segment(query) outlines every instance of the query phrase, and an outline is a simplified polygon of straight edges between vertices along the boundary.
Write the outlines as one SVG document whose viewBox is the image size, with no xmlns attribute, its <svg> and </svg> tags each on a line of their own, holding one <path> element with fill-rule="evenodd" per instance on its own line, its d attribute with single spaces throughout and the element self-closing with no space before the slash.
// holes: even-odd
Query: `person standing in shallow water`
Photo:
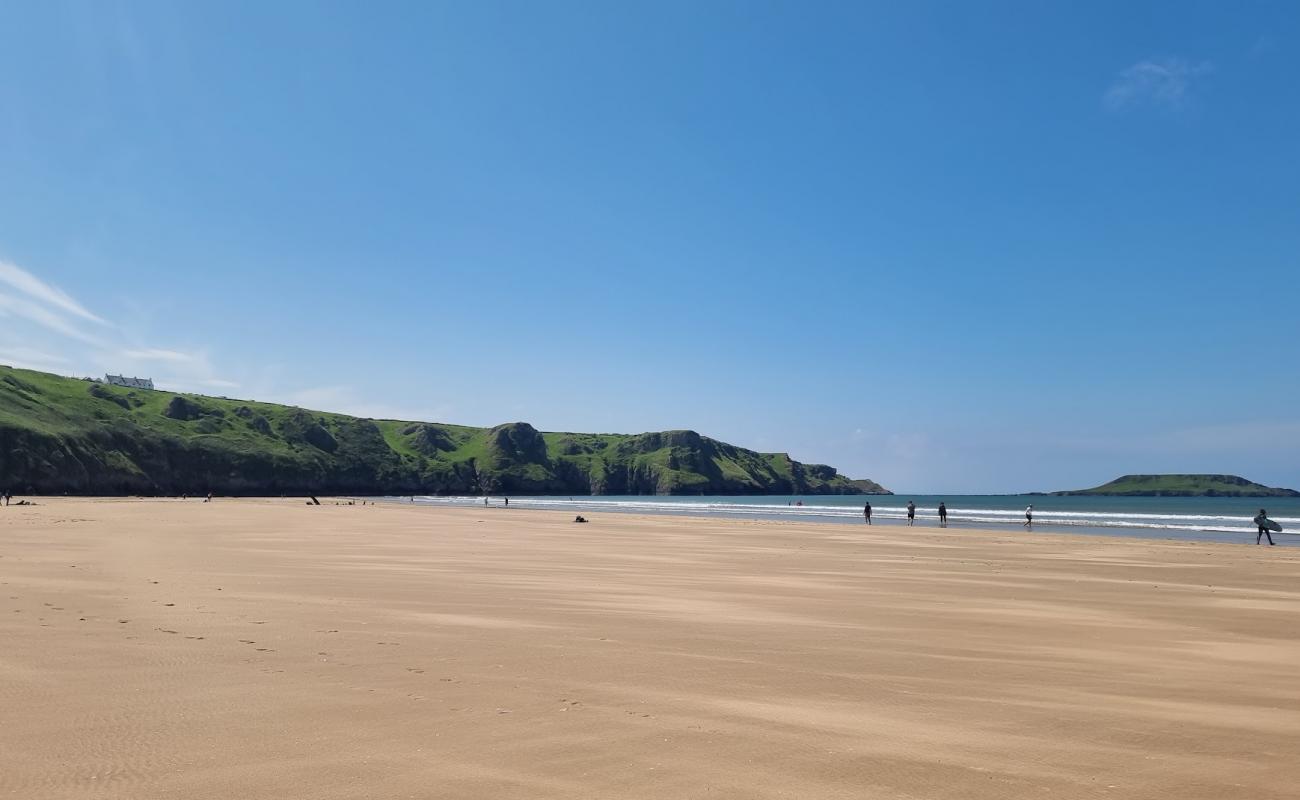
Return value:
<svg viewBox="0 0 1300 800">
<path fill-rule="evenodd" d="M 1033 508 L 1032 504 L 1026 508 L 1025 513 L 1026 521 L 1023 525 L 1023 527 L 1032 528 Z"/>
<path fill-rule="evenodd" d="M 872 523 L 871 514 L 872 516 L 872 507 L 869 501 L 866 501 L 864 507 L 864 516 L 866 524 L 871 525 Z"/>
<path fill-rule="evenodd" d="M 914 524 L 915 514 L 915 505 L 913 501 L 909 500 L 907 507 L 907 513 L 908 525 L 911 526 Z"/>
<path fill-rule="evenodd" d="M 938 507 L 938 512 L 940 523 L 940 527 L 946 527 L 947 523 L 947 511 L 945 503 L 941 501 Z"/>
<path fill-rule="evenodd" d="M 1268 525 L 1267 511 L 1261 507 L 1258 514 L 1254 519 L 1258 529 L 1256 545 L 1260 545 L 1262 537 L 1267 537 L 1270 547 L 1275 544 L 1271 537 L 1271 531 Z"/>
</svg>

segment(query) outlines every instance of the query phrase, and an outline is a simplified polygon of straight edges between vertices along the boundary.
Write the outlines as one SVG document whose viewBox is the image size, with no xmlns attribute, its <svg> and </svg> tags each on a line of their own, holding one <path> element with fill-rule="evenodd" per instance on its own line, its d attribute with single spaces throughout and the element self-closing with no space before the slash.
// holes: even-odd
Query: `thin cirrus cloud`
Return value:
<svg viewBox="0 0 1300 800">
<path fill-rule="evenodd" d="M 67 319 L 49 308 L 33 302 L 29 299 L 10 295 L 0 295 L 0 316 L 10 316 L 25 319 L 47 330 L 92 346 L 99 346 L 103 343 L 98 338 L 84 332 Z"/>
<path fill-rule="evenodd" d="M 173 363 L 193 363 L 200 358 L 191 354 L 172 350 L 160 349 L 136 349 L 134 350 L 126 350 L 122 353 L 125 357 L 137 360 Z"/>
<path fill-rule="evenodd" d="M 1145 59 L 1121 71 L 1103 97 L 1106 106 L 1113 111 L 1117 111 L 1144 106 L 1151 106 L 1174 110 L 1182 109 L 1191 101 L 1194 82 L 1213 71 L 1213 65 L 1208 62 L 1194 63 L 1181 58 Z"/>
<path fill-rule="evenodd" d="M 68 293 L 10 262 L 0 261 L 0 285 L 10 290 L 0 293 L 0 317 L 15 321 L 0 327 L 0 355 L 17 365 L 62 372 L 87 369 L 92 366 L 113 371 L 163 368 L 174 375 L 166 381 L 175 386 L 200 386 L 233 389 L 237 384 L 217 377 L 205 353 L 190 353 L 158 347 L 143 347 L 128 341 L 119 327 L 89 310 Z"/>
<path fill-rule="evenodd" d="M 35 276 L 11 263 L 0 261 L 0 283 L 6 284 L 31 298 L 86 320 L 100 324 L 107 324 L 103 319 L 91 312 L 64 291 L 40 280 Z"/>
</svg>

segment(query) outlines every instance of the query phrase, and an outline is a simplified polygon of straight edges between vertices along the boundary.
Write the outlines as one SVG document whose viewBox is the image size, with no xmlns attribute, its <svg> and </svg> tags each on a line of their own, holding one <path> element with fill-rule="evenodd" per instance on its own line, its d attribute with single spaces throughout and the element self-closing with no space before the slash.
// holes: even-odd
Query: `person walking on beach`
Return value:
<svg viewBox="0 0 1300 800">
<path fill-rule="evenodd" d="M 915 505 L 913 501 L 909 500 L 907 507 L 907 517 L 909 526 L 913 525 L 915 517 Z"/>
<path fill-rule="evenodd" d="M 1033 510 L 1033 505 L 1031 504 L 1026 508 L 1025 512 L 1026 522 L 1022 525 L 1028 528 L 1032 528 Z"/>
<path fill-rule="evenodd" d="M 871 525 L 872 521 L 871 514 L 872 516 L 872 507 L 869 501 L 866 501 L 864 507 L 864 516 L 866 524 Z"/>
<path fill-rule="evenodd" d="M 938 507 L 938 513 L 940 521 L 940 527 L 947 527 L 947 511 L 945 503 L 941 501 Z"/>
<path fill-rule="evenodd" d="M 1262 537 L 1267 537 L 1270 547 L 1275 544 L 1271 537 L 1271 532 L 1266 510 L 1261 508 L 1258 514 L 1253 520 L 1257 526 L 1258 530 L 1256 544 L 1259 545 Z"/>
</svg>

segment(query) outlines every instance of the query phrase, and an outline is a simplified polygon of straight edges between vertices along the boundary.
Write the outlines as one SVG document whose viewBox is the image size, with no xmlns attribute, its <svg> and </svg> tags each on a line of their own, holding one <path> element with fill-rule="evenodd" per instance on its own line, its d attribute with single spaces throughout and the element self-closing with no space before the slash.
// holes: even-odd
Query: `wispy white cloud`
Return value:
<svg viewBox="0 0 1300 800">
<path fill-rule="evenodd" d="M 47 363 L 58 363 L 65 364 L 69 362 L 66 358 L 31 348 L 19 346 L 12 347 L 0 347 L 0 358 L 15 362 L 37 361 Z"/>
<path fill-rule="evenodd" d="M 152 361 L 176 363 L 193 363 L 201 359 L 197 355 L 171 350 L 153 348 L 147 349 L 123 350 L 122 355 L 131 359 L 145 361 Z"/>
<path fill-rule="evenodd" d="M 206 352 L 154 346 L 92 312 L 70 294 L 12 263 L 0 261 L 0 287 L 8 287 L 8 291 L 0 291 L 0 318 L 7 320 L 0 328 L 0 354 L 5 354 L 18 365 L 58 372 L 97 370 L 148 375 L 159 369 L 171 374 L 158 378 L 158 384 L 168 388 L 198 390 L 205 388 L 229 389 L 239 385 L 218 376 Z"/>
<path fill-rule="evenodd" d="M 9 366 L 52 372 L 66 371 L 70 363 L 67 359 L 61 356 L 25 346 L 5 346 L 0 348 L 0 363 Z"/>
<path fill-rule="evenodd" d="M 1265 34 L 1257 38 L 1248 51 L 1248 56 L 1253 59 L 1257 59 L 1270 54 L 1277 48 L 1277 41 L 1273 36 Z"/>
<path fill-rule="evenodd" d="M 101 340 L 80 330 L 65 317 L 46 307 L 29 299 L 11 295 L 0 294 L 0 312 L 8 316 L 20 317 L 48 330 L 90 345 L 101 345 Z"/>
<path fill-rule="evenodd" d="M 1180 58 L 1143 60 L 1123 70 L 1105 93 L 1104 100 L 1107 107 L 1116 111 L 1144 105 L 1152 105 L 1174 110 L 1184 108 L 1191 99 L 1192 86 L 1195 80 L 1212 72 L 1214 66 L 1209 62 L 1194 63 Z"/>
<path fill-rule="evenodd" d="M 9 262 L 0 261 L 0 282 L 8 285 L 32 298 L 81 318 L 101 324 L 106 324 L 105 320 L 94 314 L 61 289 L 45 282 L 28 272 Z"/>
</svg>

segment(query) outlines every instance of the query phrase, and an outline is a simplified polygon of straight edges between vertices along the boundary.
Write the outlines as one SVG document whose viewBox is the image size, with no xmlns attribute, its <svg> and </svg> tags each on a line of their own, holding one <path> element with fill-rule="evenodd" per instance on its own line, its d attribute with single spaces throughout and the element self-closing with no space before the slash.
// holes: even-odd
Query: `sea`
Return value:
<svg viewBox="0 0 1300 800">
<path fill-rule="evenodd" d="M 510 508 L 564 511 L 587 516 L 609 513 L 658 514 L 746 519 L 808 521 L 864 525 L 863 504 L 871 502 L 873 524 L 905 525 L 908 499 L 917 505 L 917 525 L 938 526 L 938 503 L 946 502 L 950 529 L 1023 530 L 1025 507 L 1034 504 L 1034 533 L 1066 533 L 1226 542 L 1254 542 L 1257 527 L 1251 521 L 1262 507 L 1286 532 L 1272 535 L 1279 545 L 1300 546 L 1300 498 L 1128 497 L 1013 495 L 901 495 L 885 496 L 510 496 Z M 484 506 L 484 497 L 414 496 L 387 500 L 433 506 Z M 503 506 L 506 498 L 495 496 L 486 498 L 488 506 Z"/>
</svg>

